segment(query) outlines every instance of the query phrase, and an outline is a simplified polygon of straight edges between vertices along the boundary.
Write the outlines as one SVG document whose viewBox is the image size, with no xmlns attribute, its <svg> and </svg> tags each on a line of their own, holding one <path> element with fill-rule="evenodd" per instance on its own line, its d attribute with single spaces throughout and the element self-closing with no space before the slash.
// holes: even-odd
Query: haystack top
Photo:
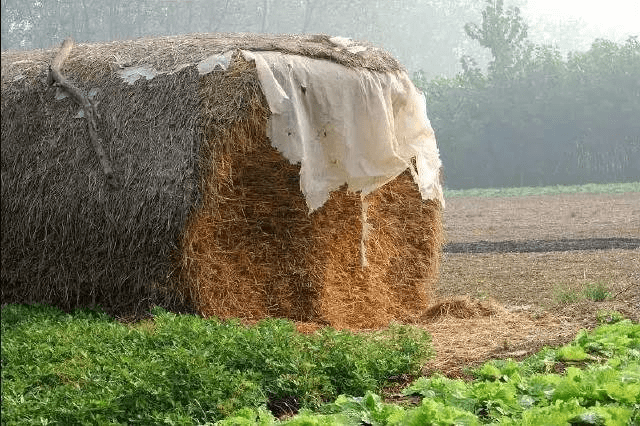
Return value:
<svg viewBox="0 0 640 426">
<path fill-rule="evenodd" d="M 239 49 L 253 51 L 272 51 L 305 56 L 312 58 L 329 60 L 351 68 L 358 68 L 384 72 L 404 70 L 403 66 L 389 53 L 366 42 L 356 42 L 340 37 L 333 37 L 321 34 L 309 35 L 234 33 L 200 33 L 184 35 L 157 37 L 149 37 L 137 39 L 97 43 L 81 43 L 75 45 L 71 54 L 65 63 L 64 68 L 94 78 L 104 77 L 117 69 L 140 66 L 151 67 L 159 72 L 169 72 L 202 61 L 211 56 Z M 58 46 L 49 49 L 24 51 L 2 51 L 2 84 L 39 74 L 44 64 L 48 65 L 59 50 Z"/>
</svg>

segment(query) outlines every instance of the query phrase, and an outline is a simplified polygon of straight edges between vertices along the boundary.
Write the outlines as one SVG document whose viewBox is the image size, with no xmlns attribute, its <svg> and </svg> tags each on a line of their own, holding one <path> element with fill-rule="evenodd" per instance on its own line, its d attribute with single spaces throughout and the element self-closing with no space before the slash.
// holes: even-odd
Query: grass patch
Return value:
<svg viewBox="0 0 640 426">
<path fill-rule="evenodd" d="M 610 310 L 599 310 L 596 317 L 598 324 L 602 325 L 603 324 L 611 324 L 619 322 L 623 320 L 624 316 L 620 313 L 616 311 Z"/>
<path fill-rule="evenodd" d="M 582 294 L 577 289 L 571 288 L 565 285 L 561 285 L 555 287 L 553 291 L 553 300 L 558 304 L 569 304 L 579 302 L 582 298 Z"/>
<path fill-rule="evenodd" d="M 613 296 L 605 283 L 601 282 L 595 283 L 588 283 L 584 285 L 581 291 L 580 290 L 563 285 L 556 286 L 553 291 L 553 300 L 558 304 L 569 304 L 578 302 L 584 300 L 588 300 L 598 302 L 609 300 L 613 298 Z"/>
<path fill-rule="evenodd" d="M 601 282 L 593 283 L 587 284 L 583 290 L 583 294 L 585 298 L 594 301 L 598 302 L 608 300 L 612 298 L 612 295 L 605 284 Z"/>
<path fill-rule="evenodd" d="M 482 188 L 455 190 L 445 189 L 444 194 L 445 198 L 472 197 L 514 197 L 538 195 L 552 195 L 582 193 L 605 194 L 613 194 L 631 192 L 640 192 L 640 182 L 631 182 L 627 183 L 593 184 L 575 185 L 560 185 L 540 187 L 522 187 L 500 188 Z"/>
<path fill-rule="evenodd" d="M 192 315 L 177 315 L 158 309 L 154 311 L 153 321 L 132 325 L 121 324 L 104 314 L 88 311 L 66 314 L 54 307 L 10 305 L 2 308 L 2 402 L 3 424 L 150 424 L 200 424 L 218 421 L 245 407 L 256 409 L 278 401 L 289 401 L 294 412 L 301 408 L 313 408 L 342 394 L 360 394 L 381 389 L 388 377 L 401 374 L 416 374 L 433 353 L 429 334 L 415 327 L 395 325 L 378 332 L 356 334 L 327 328 L 311 335 L 297 334 L 294 323 L 271 318 L 248 328 L 236 321 L 205 320 Z"/>
</svg>

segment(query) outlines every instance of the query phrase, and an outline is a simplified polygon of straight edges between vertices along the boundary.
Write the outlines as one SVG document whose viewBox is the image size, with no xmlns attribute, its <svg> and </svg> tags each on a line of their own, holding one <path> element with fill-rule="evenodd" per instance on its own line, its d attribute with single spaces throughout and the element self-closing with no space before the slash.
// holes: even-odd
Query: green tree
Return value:
<svg viewBox="0 0 640 426">
<path fill-rule="evenodd" d="M 510 186 L 534 186 L 560 184 L 582 184 L 592 182 L 636 182 L 640 173 L 640 124 L 637 119 L 640 113 L 640 44 L 637 38 L 631 37 L 624 44 L 597 39 L 587 52 L 574 52 L 565 60 L 557 48 L 546 46 L 532 46 L 530 54 L 518 63 L 518 72 L 508 78 L 486 77 L 470 62 L 465 71 L 454 78 L 416 82 L 426 88 L 430 119 L 436 133 L 445 168 L 447 185 L 451 188 Z"/>
<path fill-rule="evenodd" d="M 510 7 L 505 9 L 503 0 L 487 0 L 487 5 L 482 12 L 482 24 L 468 23 L 464 26 L 466 34 L 472 39 L 477 41 L 482 46 L 490 49 L 493 59 L 489 66 L 490 75 L 501 74 L 514 67 L 525 57 L 530 48 L 527 41 L 527 32 L 528 26 L 520 15 L 519 7 Z"/>
</svg>

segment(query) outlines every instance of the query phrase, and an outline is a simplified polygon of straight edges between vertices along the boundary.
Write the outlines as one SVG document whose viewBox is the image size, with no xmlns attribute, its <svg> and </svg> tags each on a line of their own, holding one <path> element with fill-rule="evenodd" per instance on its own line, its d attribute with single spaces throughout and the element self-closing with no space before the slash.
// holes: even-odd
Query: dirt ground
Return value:
<svg viewBox="0 0 640 426">
<path fill-rule="evenodd" d="M 493 198 L 453 198 L 446 201 L 445 224 L 447 239 L 437 290 L 437 299 L 425 326 L 432 334 L 437 357 L 426 365 L 424 373 L 439 371 L 450 376 L 464 376 L 465 367 L 479 364 L 491 358 L 522 358 L 537 351 L 544 346 L 559 345 L 572 340 L 581 328 L 595 328 L 597 312 L 605 310 L 616 310 L 636 321 L 640 320 L 640 192 L 612 195 L 586 194 Z M 598 302 L 585 299 L 562 304 L 562 294 L 582 294 L 584 289 L 595 285 L 604 285 L 612 296 L 609 300 Z"/>
</svg>

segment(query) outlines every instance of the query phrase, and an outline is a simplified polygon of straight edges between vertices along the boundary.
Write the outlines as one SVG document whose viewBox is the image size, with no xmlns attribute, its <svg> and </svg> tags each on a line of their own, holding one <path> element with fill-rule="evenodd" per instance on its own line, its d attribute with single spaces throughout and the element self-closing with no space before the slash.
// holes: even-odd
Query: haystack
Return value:
<svg viewBox="0 0 640 426">
<path fill-rule="evenodd" d="M 423 184 L 440 171 L 410 153 L 422 141 L 394 142 L 400 158 L 392 176 L 375 173 L 377 152 L 368 163 L 359 160 L 357 149 L 348 148 L 352 163 L 366 172 L 360 176 L 336 174 L 305 163 L 311 144 L 299 159 L 282 140 L 294 134 L 277 123 L 273 92 L 263 74 L 273 72 L 271 84 L 284 77 L 265 66 L 264 54 L 315 61 L 382 81 L 408 81 L 401 65 L 387 53 L 369 45 L 326 36 L 292 36 L 229 34 L 203 34 L 70 46 L 60 61 L 60 49 L 2 53 L 2 303 L 48 303 L 67 309 L 98 305 L 117 315 L 139 314 L 153 305 L 197 312 L 205 316 L 236 317 L 252 320 L 273 316 L 350 328 L 374 328 L 392 321 L 416 322 L 427 307 L 437 275 L 442 240 L 440 183 Z M 404 99 L 381 97 L 393 113 L 386 117 L 398 129 L 416 124 L 401 122 L 398 110 L 411 104 Z M 331 168 L 347 161 L 332 149 L 324 158 Z M 331 129 L 351 129 L 348 116 L 339 122 L 331 115 Z M 86 100 L 85 106 L 57 79 L 63 79 Z M 366 112 L 369 103 L 365 86 L 359 108 Z M 317 117 L 328 112 L 307 108 Z M 302 95 L 314 89 L 301 84 Z M 306 119 L 294 110 L 297 122 Z"/>
</svg>

